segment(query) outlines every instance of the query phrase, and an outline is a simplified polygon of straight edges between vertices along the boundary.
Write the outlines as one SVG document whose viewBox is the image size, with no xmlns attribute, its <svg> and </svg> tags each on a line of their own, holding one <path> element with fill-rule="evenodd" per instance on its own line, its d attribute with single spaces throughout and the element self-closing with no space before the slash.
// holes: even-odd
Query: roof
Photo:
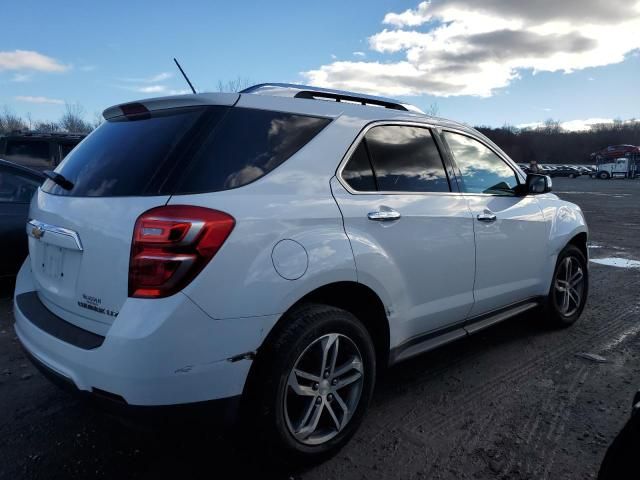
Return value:
<svg viewBox="0 0 640 480">
<path fill-rule="evenodd" d="M 16 138 L 14 137 L 27 138 L 36 138 L 59 139 L 67 139 L 80 140 L 84 138 L 87 134 L 82 133 L 62 132 L 51 132 L 29 131 L 23 131 L 18 130 L 6 133 L 0 136 L 5 137 L 9 137 Z"/>
<path fill-rule="evenodd" d="M 249 87 L 239 93 L 247 93 L 272 96 L 280 96 L 296 98 L 331 100 L 338 102 L 342 102 L 358 104 L 366 106 L 375 106 L 388 108 L 397 110 L 410 111 L 418 113 L 425 113 L 416 106 L 399 101 L 399 100 L 347 91 L 324 88 L 304 85 L 281 83 L 264 83 Z"/>
</svg>

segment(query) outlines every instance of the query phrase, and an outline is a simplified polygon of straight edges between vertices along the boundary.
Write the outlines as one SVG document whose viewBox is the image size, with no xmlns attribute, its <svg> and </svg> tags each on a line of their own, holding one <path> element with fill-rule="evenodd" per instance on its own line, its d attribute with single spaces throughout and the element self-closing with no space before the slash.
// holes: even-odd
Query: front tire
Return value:
<svg viewBox="0 0 640 480">
<path fill-rule="evenodd" d="M 271 461 L 293 465 L 317 463 L 334 454 L 347 443 L 362 421 L 373 393 L 376 375 L 376 360 L 374 347 L 369 333 L 359 320 L 347 311 L 329 306 L 313 304 L 295 309 L 283 319 L 283 326 L 276 331 L 256 360 L 256 370 L 252 375 L 251 395 L 253 399 L 251 419 L 255 433 L 260 432 L 259 447 Z"/>
<path fill-rule="evenodd" d="M 604 180 L 608 179 L 610 175 L 609 174 L 608 172 L 603 171 L 598 174 L 598 178 Z"/>
<path fill-rule="evenodd" d="M 546 302 L 545 308 L 547 316 L 551 324 L 558 327 L 567 327 L 575 323 L 582 313 L 587 300 L 589 283 L 587 260 L 581 250 L 574 245 L 569 244 L 559 254 L 550 289 Z"/>
</svg>

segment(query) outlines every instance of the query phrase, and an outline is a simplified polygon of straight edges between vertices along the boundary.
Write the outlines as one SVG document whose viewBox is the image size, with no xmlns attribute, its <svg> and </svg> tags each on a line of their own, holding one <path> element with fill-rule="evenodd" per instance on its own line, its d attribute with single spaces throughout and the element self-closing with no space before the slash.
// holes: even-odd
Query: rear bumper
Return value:
<svg viewBox="0 0 640 480">
<path fill-rule="evenodd" d="M 242 394 L 252 361 L 252 355 L 244 355 L 257 349 L 263 336 L 263 322 L 272 320 L 264 317 L 241 319 L 215 320 L 209 317 L 185 295 L 179 294 L 158 301 L 130 299 L 123 305 L 118 316 L 100 343 L 90 348 L 78 344 L 77 337 L 66 336 L 42 320 L 33 317 L 42 313 L 41 308 L 24 308 L 24 302 L 17 301 L 18 297 L 35 290 L 27 261 L 18 274 L 14 303 L 15 331 L 22 345 L 36 365 L 52 374 L 75 390 L 95 397 L 106 396 L 127 407 L 172 406 L 226 399 L 232 404 Z M 37 292 L 28 296 L 37 300 Z"/>
<path fill-rule="evenodd" d="M 241 395 L 213 400 L 183 404 L 159 406 L 147 406 L 129 405 L 122 397 L 98 390 L 89 391 L 82 391 L 77 388 L 71 379 L 65 377 L 41 362 L 25 349 L 25 355 L 42 374 L 53 383 L 73 395 L 89 401 L 101 410 L 109 414 L 144 427 L 151 426 L 193 423 L 228 427 L 233 425 L 238 417 L 241 399 Z"/>
</svg>

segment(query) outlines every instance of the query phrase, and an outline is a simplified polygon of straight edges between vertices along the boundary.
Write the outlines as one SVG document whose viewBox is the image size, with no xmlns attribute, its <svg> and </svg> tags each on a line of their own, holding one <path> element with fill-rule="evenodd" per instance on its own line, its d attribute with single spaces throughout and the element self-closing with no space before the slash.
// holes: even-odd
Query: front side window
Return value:
<svg viewBox="0 0 640 480">
<path fill-rule="evenodd" d="M 499 195 L 514 195 L 518 182 L 516 175 L 512 168 L 490 149 L 478 141 L 467 136 L 451 132 L 442 132 L 460 171 L 463 193 L 479 193 Z"/>
<path fill-rule="evenodd" d="M 385 125 L 371 128 L 367 133 L 343 170 L 342 177 L 354 190 L 363 191 L 402 192 L 450 192 L 449 185 L 443 162 L 438 149 L 429 129 L 418 127 L 399 125 Z"/>
<path fill-rule="evenodd" d="M 0 168 L 0 203 L 11 203 L 28 204 L 40 184 L 37 180 L 18 174 L 8 169 Z"/>
</svg>

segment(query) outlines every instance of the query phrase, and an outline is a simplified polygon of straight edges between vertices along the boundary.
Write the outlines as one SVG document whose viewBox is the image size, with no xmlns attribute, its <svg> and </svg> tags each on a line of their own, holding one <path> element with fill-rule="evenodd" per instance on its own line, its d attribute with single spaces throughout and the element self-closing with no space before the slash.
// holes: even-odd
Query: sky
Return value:
<svg viewBox="0 0 640 480">
<path fill-rule="evenodd" d="M 20 0 L 3 6 L 3 26 L 0 32 L 0 106 L 36 120 L 56 120 L 63 114 L 66 104 L 80 104 L 90 120 L 110 105 L 147 97 L 186 93 L 188 88 L 171 60 L 177 56 L 198 91 L 218 91 L 218 85 L 237 79 L 251 83 L 274 82 L 302 83 L 400 98 L 428 111 L 435 106 L 439 115 L 473 125 L 504 126 L 532 126 L 553 117 L 569 129 L 585 129 L 590 123 L 640 117 L 640 0 L 433 0 L 429 1 L 349 0 L 316 2 L 292 1 L 236 1 L 146 2 L 138 0 L 100 2 Z"/>
</svg>

